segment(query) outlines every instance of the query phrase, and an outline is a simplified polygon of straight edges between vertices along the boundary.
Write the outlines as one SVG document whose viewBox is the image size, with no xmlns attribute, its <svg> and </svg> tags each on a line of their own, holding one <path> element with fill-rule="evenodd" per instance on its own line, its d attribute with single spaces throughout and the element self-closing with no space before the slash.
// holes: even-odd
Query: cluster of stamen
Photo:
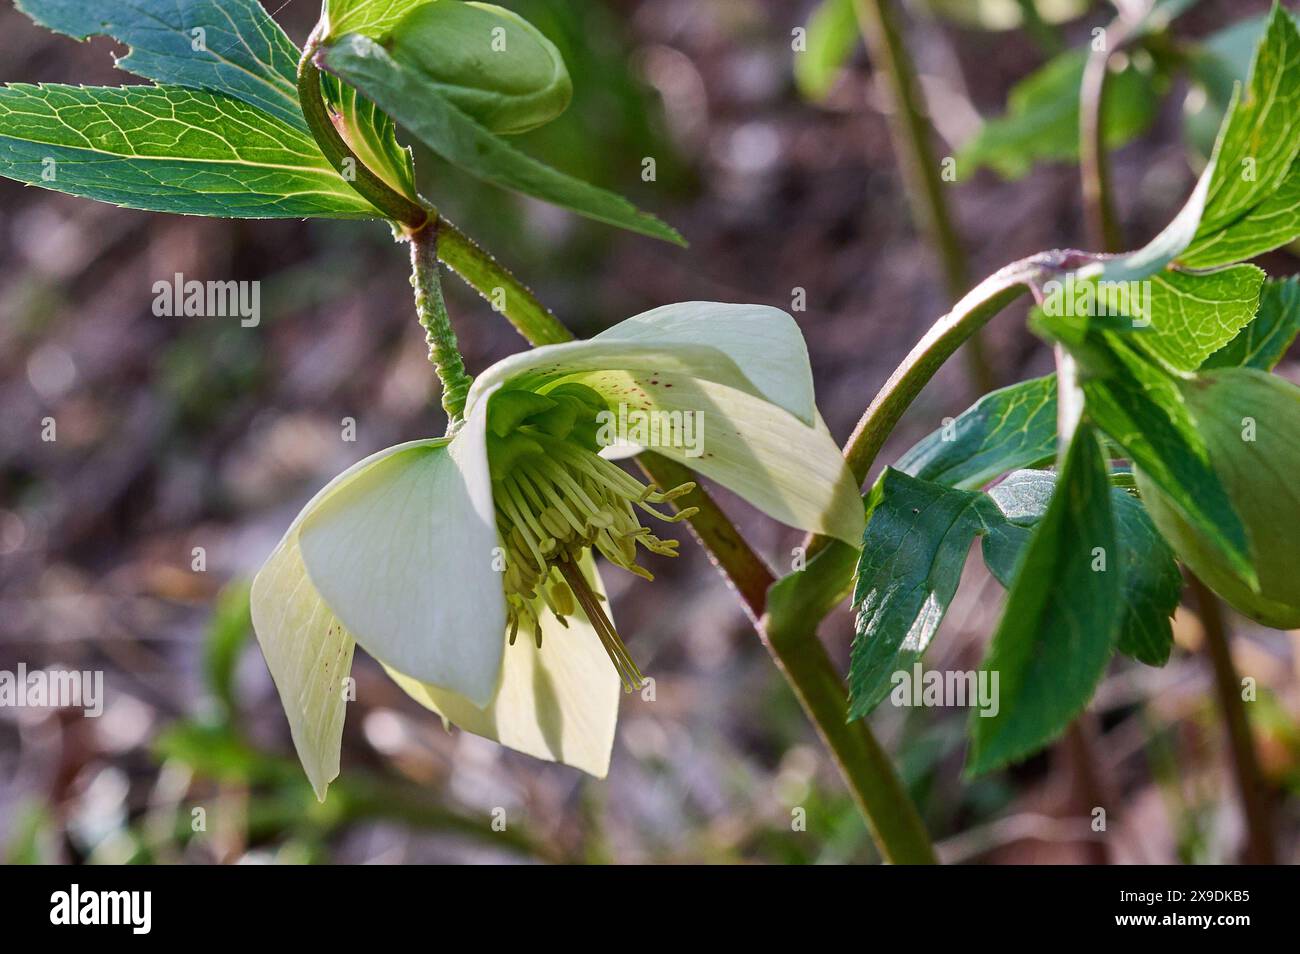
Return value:
<svg viewBox="0 0 1300 954">
<path fill-rule="evenodd" d="M 637 509 L 667 522 L 677 522 L 698 512 L 694 507 L 667 514 L 652 505 L 668 503 L 692 491 L 695 485 L 689 482 L 664 492 L 642 484 L 621 468 L 574 441 L 539 433 L 530 428 L 522 433 L 543 452 L 517 455 L 503 472 L 493 474 L 494 497 L 499 531 L 506 554 L 504 582 L 511 646 L 522 628 L 541 645 L 539 614 L 548 610 L 567 628 L 567 617 L 580 607 L 605 647 L 627 691 L 641 687 L 645 680 L 600 604 L 604 597 L 592 590 L 578 563 L 588 549 L 595 548 L 612 563 L 650 581 L 654 576 L 636 562 L 638 545 L 657 555 L 677 556 L 678 541 L 661 539 L 640 524 Z"/>
</svg>

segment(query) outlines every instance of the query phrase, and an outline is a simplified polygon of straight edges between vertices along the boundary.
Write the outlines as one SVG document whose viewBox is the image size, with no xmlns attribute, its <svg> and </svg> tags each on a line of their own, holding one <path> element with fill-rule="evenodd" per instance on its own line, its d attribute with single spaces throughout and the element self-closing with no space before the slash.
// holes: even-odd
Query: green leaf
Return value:
<svg viewBox="0 0 1300 954">
<path fill-rule="evenodd" d="M 1257 50 L 1246 93 L 1229 116 L 1217 144 L 1217 161 L 1197 236 L 1198 240 L 1228 225 L 1274 193 L 1288 177 L 1300 147 L 1300 35 L 1294 21 L 1279 5 L 1274 6 L 1261 47 Z"/>
<path fill-rule="evenodd" d="M 998 678 L 999 708 L 995 716 L 972 716 L 972 748 L 968 764 L 969 775 L 983 773 L 1030 754 L 1055 737 L 1088 703 L 1114 647 L 1121 616 L 1121 569 L 1116 556 L 1116 536 L 1107 471 L 1099 442 L 1087 423 L 1079 425 L 1065 457 L 1056 492 L 1032 534 L 1009 593 L 1004 613 L 982 668 Z M 1098 568 L 1099 553 L 1105 557 L 1104 569 Z"/>
<path fill-rule="evenodd" d="M 260 109 L 223 95 L 173 86 L 135 86 L 108 88 L 15 84 L 0 89 L 0 174 L 30 184 L 141 210 L 251 218 L 322 216 L 348 218 L 378 218 L 378 213 L 331 168 L 309 135 Z"/>
<path fill-rule="evenodd" d="M 1265 272 L 1252 265 L 1243 264 L 1208 273 L 1195 273 L 1166 269 L 1150 276 L 1149 327 L 1136 339 L 1142 347 L 1176 370 L 1194 371 L 1212 354 L 1231 340 L 1251 321 L 1258 307 Z"/>
<path fill-rule="evenodd" d="M 299 50 L 255 0 L 37 0 L 16 0 L 16 6 L 41 26 L 83 40 L 93 36 L 108 36 L 131 47 L 129 54 L 117 60 L 117 67 L 156 82 L 221 92 L 256 107 L 305 132 L 307 128 L 298 101 L 295 76 Z"/>
<path fill-rule="evenodd" d="M 1285 280 L 1264 282 L 1258 311 L 1254 319 L 1229 343 L 1209 357 L 1202 365 L 1202 369 L 1234 367 L 1248 367 L 1266 371 L 1272 370 L 1285 354 L 1300 331 L 1300 276 L 1293 276 Z"/>
<path fill-rule="evenodd" d="M 985 530 L 985 513 L 997 515 L 988 498 L 982 493 L 958 490 L 911 477 L 887 467 L 868 497 L 869 518 L 857 571 L 853 601 L 857 612 L 849 681 L 851 701 L 850 720 L 866 715 L 888 695 L 893 673 L 909 668 L 924 653 L 939 626 L 954 595 L 973 539 Z"/>
<path fill-rule="evenodd" d="M 423 5 L 431 0 L 325 0 L 322 21 L 326 26 L 325 38 L 336 38 L 348 33 L 354 33 L 378 39 L 390 31 L 405 15 L 415 8 Z"/>
<path fill-rule="evenodd" d="M 1057 449 L 1057 411 L 1055 374 L 1019 383 L 987 394 L 956 418 L 920 441 L 895 462 L 896 469 L 917 478 L 964 489 L 977 488 L 1006 472 L 1051 460 Z"/>
<path fill-rule="evenodd" d="M 1118 650 L 1152 666 L 1164 665 L 1173 646 L 1170 618 L 1180 599 L 1182 580 L 1171 547 L 1163 540 L 1138 498 L 1118 487 L 1111 487 L 1111 505 L 1115 520 L 1123 590 L 1123 613 L 1118 636 Z M 1014 581 L 1019 560 L 1031 536 L 1031 530 L 1047 511 L 1057 479 L 1054 473 L 1041 471 L 1018 471 L 987 492 L 1007 519 L 1003 525 L 992 524 L 983 544 L 983 554 L 990 571 L 1008 589 Z"/>
<path fill-rule="evenodd" d="M 333 75 L 321 74 L 323 96 L 333 115 L 336 127 L 359 161 L 381 178 L 397 192 L 414 201 L 418 201 L 412 152 L 398 143 L 394 121 L 371 101 Z"/>
<path fill-rule="evenodd" d="M 1300 162 L 1293 164 L 1291 172 L 1275 192 L 1244 215 L 1220 231 L 1208 233 L 1179 258 L 1188 267 L 1207 268 L 1247 259 L 1287 244 L 1300 237 Z"/>
<path fill-rule="evenodd" d="M 1079 153 L 1079 96 L 1087 55 L 1085 50 L 1071 50 L 1054 58 L 1011 90 L 1005 115 L 988 121 L 958 153 L 957 166 L 963 178 L 982 166 L 988 166 L 1007 179 L 1021 179 L 1037 162 L 1077 160 Z M 1115 149 L 1142 133 L 1154 119 L 1158 103 L 1151 78 L 1131 63 L 1122 70 L 1111 75 L 1107 81 L 1102 116 L 1106 148 Z"/>
<path fill-rule="evenodd" d="M 806 49 L 794 55 L 794 77 L 801 94 L 809 100 L 817 101 L 826 97 L 843 66 L 857 45 L 859 33 L 853 0 L 823 0 L 810 16 L 806 28 Z"/>
<path fill-rule="evenodd" d="M 623 198 L 562 173 L 522 153 L 460 112 L 440 95 L 435 85 L 421 73 L 396 63 L 381 46 L 366 37 L 351 33 L 329 44 L 316 55 L 319 65 L 359 90 L 440 156 L 483 180 L 547 201 L 597 220 L 666 241 L 685 244 L 676 231 L 651 215 L 641 212 Z"/>
<path fill-rule="evenodd" d="M 1123 585 L 1124 607 L 1118 642 L 1119 651 L 1149 665 L 1162 666 L 1167 662 L 1173 645 L 1171 618 L 1180 600 L 1183 584 L 1173 550 L 1160 534 L 1141 502 L 1131 494 L 1117 488 L 1112 491 L 1112 504 L 1119 544 Z"/>
<path fill-rule="evenodd" d="M 1089 343 L 1091 353 L 1104 355 L 1109 361 L 1108 367 L 1089 366 L 1082 384 L 1088 415 L 1171 499 L 1190 522 L 1199 527 L 1246 579 L 1254 579 L 1244 527 L 1229 500 L 1227 492 L 1210 463 L 1208 450 L 1173 378 L 1153 364 L 1141 358 L 1113 336 L 1093 336 Z"/>
</svg>

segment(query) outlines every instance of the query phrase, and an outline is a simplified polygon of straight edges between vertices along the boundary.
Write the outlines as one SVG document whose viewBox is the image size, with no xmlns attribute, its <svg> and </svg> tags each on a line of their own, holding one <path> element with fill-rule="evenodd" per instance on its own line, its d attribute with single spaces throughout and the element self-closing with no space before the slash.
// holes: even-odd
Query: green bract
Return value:
<svg viewBox="0 0 1300 954">
<path fill-rule="evenodd" d="M 692 490 L 691 483 L 662 491 L 644 485 L 595 449 L 633 443 L 679 461 L 784 523 L 857 545 L 865 517 L 852 473 L 816 411 L 806 347 L 792 317 L 771 307 L 694 302 L 662 307 L 627 320 L 590 340 L 545 346 L 506 358 L 480 374 L 468 392 L 463 424 L 450 439 L 423 440 L 388 448 L 352 466 L 309 502 L 254 580 L 251 603 L 254 626 L 289 719 L 297 751 L 319 796 L 337 773 L 345 703 L 342 691 L 356 641 L 380 661 L 404 690 L 452 724 L 518 750 L 604 776 L 608 764 L 622 683 L 633 688 L 642 678 L 605 611 L 593 551 L 632 574 L 649 575 L 637 562 L 640 549 L 671 556 L 677 542 L 661 540 L 642 521 L 681 519 L 690 507 L 671 515 L 655 508 Z M 674 440 L 674 433 L 634 428 L 649 419 L 691 426 L 698 440 Z"/>
<path fill-rule="evenodd" d="M 1279 377 L 1255 369 L 1237 368 L 1207 373 L 1184 385 L 1184 397 L 1207 444 L 1211 461 L 1247 531 L 1260 586 L 1257 593 L 1219 557 L 1219 551 L 1184 519 L 1171 501 L 1139 470 L 1136 477 L 1145 503 L 1162 534 L 1172 543 L 1180 558 L 1216 592 L 1246 616 L 1270 626 L 1286 629 L 1300 626 L 1300 536 L 1296 524 L 1300 498 L 1300 389 Z"/>
<path fill-rule="evenodd" d="M 532 25 L 513 12 L 491 4 L 441 0 L 415 8 L 394 27 L 387 44 L 394 59 L 432 79 L 446 99 L 494 133 L 518 134 L 549 122 L 563 112 L 571 99 L 572 85 L 562 57 L 554 45 Z"/>
</svg>

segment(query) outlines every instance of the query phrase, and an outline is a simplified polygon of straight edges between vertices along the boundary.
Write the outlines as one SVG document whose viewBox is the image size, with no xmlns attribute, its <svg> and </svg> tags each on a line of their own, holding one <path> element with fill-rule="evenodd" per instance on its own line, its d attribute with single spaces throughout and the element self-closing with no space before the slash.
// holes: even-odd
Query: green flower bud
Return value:
<svg viewBox="0 0 1300 954">
<path fill-rule="evenodd" d="M 1284 629 L 1300 627 L 1300 388 L 1274 375 L 1252 369 L 1236 368 L 1202 374 L 1184 387 L 1185 400 L 1208 447 L 1210 460 L 1245 528 L 1260 586 L 1257 592 L 1233 570 L 1215 546 L 1185 520 L 1169 499 L 1141 471 L 1136 474 L 1144 502 L 1156 525 L 1182 560 L 1212 589 L 1245 616 L 1269 626 Z"/>
<path fill-rule="evenodd" d="M 411 10 L 393 29 L 387 44 L 394 59 L 430 77 L 451 103 L 496 134 L 520 133 L 548 122 L 565 111 L 573 90 L 563 59 L 554 45 L 532 25 L 513 12 L 491 4 L 453 0 L 435 0 Z"/>
</svg>

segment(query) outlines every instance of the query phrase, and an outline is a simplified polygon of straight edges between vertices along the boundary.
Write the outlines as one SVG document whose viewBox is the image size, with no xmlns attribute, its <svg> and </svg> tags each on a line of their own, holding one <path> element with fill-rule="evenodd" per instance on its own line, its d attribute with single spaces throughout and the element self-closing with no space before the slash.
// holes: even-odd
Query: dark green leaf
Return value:
<svg viewBox="0 0 1300 954">
<path fill-rule="evenodd" d="M 378 213 L 331 168 L 310 135 L 255 107 L 219 94 L 173 86 L 135 86 L 108 88 L 15 84 L 0 89 L 0 174 L 23 182 L 137 209 L 178 213 L 254 218 L 319 216 L 349 218 L 378 218 Z"/>
<path fill-rule="evenodd" d="M 1011 89 L 1005 116 L 989 120 L 959 152 L 957 163 L 961 176 L 966 177 L 981 166 L 988 166 L 1007 179 L 1023 178 L 1038 161 L 1074 161 L 1079 155 L 1079 96 L 1087 55 L 1085 50 L 1071 50 L 1061 54 Z M 1103 107 L 1104 136 L 1107 148 L 1119 147 L 1144 131 L 1154 118 L 1158 101 L 1150 77 L 1131 64 L 1108 78 Z"/>
<path fill-rule="evenodd" d="M 865 533 L 853 600 L 857 613 L 850 674 L 851 719 L 866 715 L 889 693 L 892 673 L 907 669 L 925 652 L 953 597 L 972 541 L 986 527 L 982 513 L 994 511 L 989 500 L 983 493 L 956 490 L 913 478 L 888 467 L 874 486 L 867 502 L 870 516 Z"/>
<path fill-rule="evenodd" d="M 1009 471 L 1051 460 L 1056 453 L 1057 433 L 1056 377 L 1051 375 L 1019 383 L 987 394 L 960 415 L 920 441 L 897 461 L 895 468 L 914 477 L 958 488 L 974 489 Z"/>
<path fill-rule="evenodd" d="M 1300 331 L 1300 275 L 1285 280 L 1264 282 L 1257 316 L 1233 340 L 1206 360 L 1202 368 L 1248 367 L 1266 371 L 1272 370 L 1285 354 Z"/>
<path fill-rule="evenodd" d="M 317 58 L 322 67 L 359 90 L 430 148 L 450 162 L 487 181 L 558 205 L 600 221 L 682 245 L 681 237 L 671 227 L 637 209 L 621 197 L 581 181 L 532 159 L 473 121 L 441 97 L 436 85 L 421 73 L 395 62 L 381 46 L 368 38 L 354 34 L 340 38 L 322 49 Z"/>
<path fill-rule="evenodd" d="M 299 51 L 256 0 L 70 0 L 16 0 L 17 7 L 46 28 L 83 40 L 98 35 L 108 36 L 131 47 L 130 54 L 117 60 L 118 67 L 156 82 L 221 92 L 256 107 L 305 132 L 307 128 L 299 106 L 295 80 Z"/>
<path fill-rule="evenodd" d="M 1106 465 L 1096 436 L 1086 423 L 1078 427 L 1063 464 L 1056 494 L 1032 534 L 1007 599 L 1006 608 L 982 668 L 998 678 L 999 707 L 996 715 L 974 714 L 969 773 L 982 773 L 1028 755 L 1055 737 L 1087 704 L 1114 648 L 1121 616 L 1121 569 L 1116 556 L 1116 537 Z"/>
<path fill-rule="evenodd" d="M 1171 498 L 1187 519 L 1200 528 L 1234 566 L 1250 580 L 1253 576 L 1244 527 L 1229 501 L 1228 495 L 1209 461 L 1208 449 L 1185 405 L 1181 391 L 1170 376 L 1111 336 L 1095 336 L 1090 344 L 1111 359 L 1108 368 L 1091 367 L 1082 383 L 1089 417 Z"/>
</svg>

